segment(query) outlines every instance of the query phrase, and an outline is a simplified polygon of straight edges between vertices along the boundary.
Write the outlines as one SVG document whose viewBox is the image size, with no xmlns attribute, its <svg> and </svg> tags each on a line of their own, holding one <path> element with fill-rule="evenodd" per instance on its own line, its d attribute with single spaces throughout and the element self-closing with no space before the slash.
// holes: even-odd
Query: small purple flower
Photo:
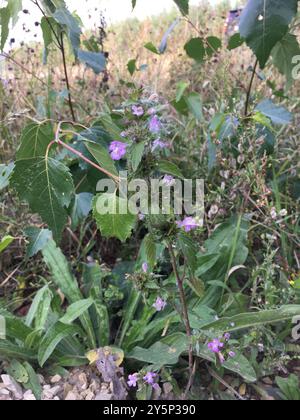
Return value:
<svg viewBox="0 0 300 420">
<path fill-rule="evenodd" d="M 136 372 L 135 374 L 129 375 L 127 384 L 128 384 L 129 387 L 133 387 L 133 388 L 137 387 L 138 375 Z"/>
<path fill-rule="evenodd" d="M 229 341 L 231 337 L 232 336 L 228 333 L 227 332 L 224 336 L 224 339 L 227 341 Z"/>
<path fill-rule="evenodd" d="M 167 305 L 167 302 L 161 298 L 159 297 L 155 300 L 157 301 L 153 304 L 153 308 L 154 308 L 159 312 L 163 311 Z"/>
<path fill-rule="evenodd" d="M 175 183 L 175 178 L 169 175 L 165 175 L 163 179 L 163 184 L 169 187 L 173 186 Z"/>
<path fill-rule="evenodd" d="M 148 264 L 145 262 L 144 264 L 143 262 L 142 269 L 144 273 L 147 273 L 148 272 L 148 268 L 149 268 Z"/>
<path fill-rule="evenodd" d="M 224 342 L 223 344 L 219 339 L 214 339 L 213 341 L 208 344 L 208 348 L 211 352 L 216 353 L 218 354 L 224 346 Z"/>
<path fill-rule="evenodd" d="M 236 357 L 236 353 L 234 351 L 230 351 L 229 353 L 229 357 L 232 358 Z"/>
<path fill-rule="evenodd" d="M 138 106 L 134 105 L 133 107 L 132 105 L 132 114 L 138 117 L 140 117 L 144 115 L 144 110 L 142 106 Z"/>
<path fill-rule="evenodd" d="M 178 227 L 180 228 L 184 228 L 185 232 L 187 232 L 187 233 L 200 227 L 199 223 L 197 223 L 195 219 L 191 217 L 186 217 L 183 221 L 177 222 L 176 222 Z"/>
<path fill-rule="evenodd" d="M 153 386 L 155 382 L 154 382 L 157 377 L 157 374 L 153 372 L 148 372 L 144 378 L 143 378 L 146 383 Z"/>
<path fill-rule="evenodd" d="M 162 128 L 162 125 L 160 120 L 157 115 L 154 115 L 150 120 L 149 125 L 149 129 L 151 133 L 156 134 L 160 132 Z"/>
<path fill-rule="evenodd" d="M 158 139 L 154 141 L 152 145 L 152 152 L 154 152 L 158 149 L 165 149 L 170 147 L 170 144 L 159 139 Z"/>
<path fill-rule="evenodd" d="M 120 160 L 126 155 L 128 144 L 117 141 L 115 141 L 110 144 L 109 149 L 111 157 L 113 160 L 118 161 Z"/>
</svg>

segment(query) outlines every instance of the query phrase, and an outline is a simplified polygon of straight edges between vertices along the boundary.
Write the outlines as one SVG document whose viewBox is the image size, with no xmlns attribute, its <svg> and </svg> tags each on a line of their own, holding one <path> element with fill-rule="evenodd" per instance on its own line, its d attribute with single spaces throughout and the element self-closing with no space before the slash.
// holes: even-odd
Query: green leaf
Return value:
<svg viewBox="0 0 300 420">
<path fill-rule="evenodd" d="M 35 396 L 37 400 L 41 400 L 42 394 L 42 389 L 38 375 L 37 375 L 32 367 L 28 362 L 24 362 L 23 366 L 24 366 L 28 375 L 29 379 L 27 383 L 23 385 L 25 389 L 30 390 L 32 391 Z"/>
<path fill-rule="evenodd" d="M 289 33 L 279 42 L 278 42 L 272 51 L 272 57 L 274 66 L 279 70 L 281 74 L 285 75 L 288 85 L 288 87 L 291 86 L 294 80 L 293 75 L 293 71 L 294 67 L 293 58 L 300 55 L 300 49 L 299 44 L 295 35 Z"/>
<path fill-rule="evenodd" d="M 153 237 L 151 234 L 147 234 L 145 238 L 144 239 L 143 244 L 145 248 L 145 252 L 147 260 L 148 261 L 146 261 L 151 269 L 153 269 L 155 266 L 156 265 L 157 249 L 154 238 Z"/>
<path fill-rule="evenodd" d="M 137 70 L 137 65 L 136 67 L 137 60 L 135 59 L 130 60 L 127 64 L 127 68 L 129 72 L 131 75 L 132 77 L 133 75 Z"/>
<path fill-rule="evenodd" d="M 78 59 L 83 63 L 89 67 L 97 74 L 99 74 L 105 70 L 106 66 L 106 59 L 103 53 L 101 52 L 92 52 L 80 50 L 78 52 Z"/>
<path fill-rule="evenodd" d="M 185 258 L 187 264 L 193 273 L 195 272 L 197 265 L 197 248 L 194 239 L 193 239 L 188 235 L 182 232 L 178 234 L 178 245 Z"/>
<path fill-rule="evenodd" d="M 42 17 L 41 22 L 41 27 L 43 35 L 44 45 L 44 55 L 43 60 L 44 64 L 47 64 L 47 60 L 49 52 L 49 48 L 50 46 L 53 42 L 55 38 L 53 33 L 52 28 L 57 32 L 55 33 L 59 33 L 59 26 L 56 21 L 55 19 L 50 16 L 48 17 Z"/>
<path fill-rule="evenodd" d="M 31 123 L 25 127 L 22 133 L 21 144 L 17 153 L 17 160 L 26 159 L 45 156 L 48 147 L 50 142 L 54 139 L 54 134 L 52 125 L 48 123 L 43 123 L 39 124 L 35 123 Z"/>
<path fill-rule="evenodd" d="M 25 322 L 27 326 L 31 327 L 35 319 L 35 329 L 40 330 L 44 329 L 51 307 L 51 303 L 53 296 L 51 291 L 48 286 L 44 286 L 43 288 L 38 291 L 32 303 L 29 311 L 26 317 L 26 321 Z"/>
<path fill-rule="evenodd" d="M 247 313 L 237 315 L 230 318 L 223 318 L 219 320 L 206 325 L 201 329 L 209 330 L 207 329 L 214 330 L 220 332 L 232 332 L 241 330 L 245 329 L 254 328 L 261 325 L 274 324 L 280 322 L 292 320 L 295 317 L 300 315 L 300 305 L 288 305 L 274 310 L 270 310 Z"/>
<path fill-rule="evenodd" d="M 8 374 L 13 377 L 13 378 L 16 382 L 24 384 L 28 382 L 29 380 L 29 376 L 24 366 L 18 361 L 14 359 L 15 360 L 12 360 L 8 369 L 7 370 Z"/>
<path fill-rule="evenodd" d="M 173 0 L 175 3 L 179 8 L 181 13 L 185 16 L 189 14 L 189 0 Z"/>
<path fill-rule="evenodd" d="M 130 154 L 130 161 L 134 172 L 137 171 L 138 168 L 142 160 L 145 148 L 145 143 L 139 143 L 132 145 L 129 152 Z"/>
<path fill-rule="evenodd" d="M 222 42 L 220 38 L 212 36 L 208 36 L 210 37 L 207 37 L 206 42 L 208 46 L 206 49 L 206 53 L 208 57 L 211 57 L 216 53 L 222 48 Z"/>
<path fill-rule="evenodd" d="M 68 168 L 63 164 L 49 157 L 36 157 L 36 158 L 17 160 L 10 184 L 15 188 L 18 193 L 20 198 L 27 201 L 32 212 L 39 214 L 53 232 L 53 237 L 59 242 L 62 233 L 67 221 L 67 213 L 66 208 L 70 205 L 74 191 L 74 187 L 72 177 Z"/>
<path fill-rule="evenodd" d="M 13 27 L 17 23 L 19 14 L 22 10 L 22 0 L 8 0 L 8 7 L 12 21 Z"/>
<path fill-rule="evenodd" d="M 155 45 L 151 42 L 147 43 L 143 46 L 151 52 L 155 54 L 160 55 L 160 52 Z"/>
<path fill-rule="evenodd" d="M 232 51 L 233 50 L 243 45 L 245 41 L 245 39 L 241 37 L 240 33 L 237 33 L 233 35 L 229 40 L 228 46 L 228 50 Z"/>
<path fill-rule="evenodd" d="M 276 383 L 279 387 L 282 392 L 281 396 L 283 400 L 299 401 L 300 399 L 299 379 L 297 375 L 292 374 L 287 378 L 276 377 Z"/>
<path fill-rule="evenodd" d="M 80 43 L 81 29 L 79 25 L 78 21 L 69 11 L 65 6 L 61 6 L 61 7 L 56 8 L 55 13 L 54 11 L 53 17 L 58 23 L 66 27 L 68 32 L 68 34 L 75 56 L 77 56 Z"/>
<path fill-rule="evenodd" d="M 72 326 L 64 324 L 58 322 L 48 330 L 41 343 L 38 352 L 38 360 L 41 367 L 43 367 L 48 360 L 52 355 L 56 349 L 59 344 L 66 338 L 71 337 L 78 335 L 82 335 L 81 329 L 76 326 Z"/>
<path fill-rule="evenodd" d="M 10 9 L 7 7 L 0 9 L 0 47 L 2 52 L 4 48 L 9 34 L 9 24 L 11 16 Z"/>
<path fill-rule="evenodd" d="M 192 91 L 185 99 L 188 107 L 191 113 L 193 114 L 197 121 L 203 121 L 204 117 L 203 116 L 203 106 L 202 99 L 199 93 L 193 92 Z"/>
<path fill-rule="evenodd" d="M 9 245 L 16 239 L 11 236 L 6 236 L 2 238 L 0 244 L 0 253 L 4 251 L 5 249 L 9 247 Z"/>
<path fill-rule="evenodd" d="M 46 229 L 41 229 L 34 227 L 28 227 L 30 228 L 26 228 L 24 232 L 26 236 L 29 241 L 28 245 L 27 243 L 26 255 L 27 259 L 32 257 L 42 250 L 50 239 L 52 239 L 52 233 L 50 230 Z"/>
<path fill-rule="evenodd" d="M 178 333 L 166 338 L 156 343 L 148 349 L 144 349 L 140 347 L 135 347 L 132 352 L 127 355 L 128 358 L 154 365 L 157 370 L 165 366 L 173 365 L 177 363 L 179 358 L 183 353 L 187 351 L 188 347 L 187 339 L 185 335 L 180 333 Z"/>
<path fill-rule="evenodd" d="M 157 165 L 158 169 L 164 174 L 168 174 L 178 178 L 184 179 L 184 177 L 181 171 L 178 167 L 177 165 L 172 162 L 165 160 L 160 160 L 158 164 Z"/>
<path fill-rule="evenodd" d="M 91 211 L 92 207 L 92 203 L 93 195 L 89 193 L 79 193 L 81 194 L 76 194 L 74 199 L 71 205 L 70 215 L 72 220 L 72 230 L 76 230 L 80 223 L 84 221 L 87 217 Z"/>
<path fill-rule="evenodd" d="M 177 86 L 176 97 L 176 101 L 178 104 L 182 98 L 187 88 L 189 87 L 190 83 L 188 82 L 180 81 Z"/>
<path fill-rule="evenodd" d="M 74 303 L 68 307 L 66 313 L 60 320 L 61 323 L 66 324 L 71 324 L 77 319 L 81 317 L 84 313 L 88 311 L 88 309 L 92 306 L 94 302 L 93 299 L 89 298 L 90 299 L 84 299 Z"/>
<path fill-rule="evenodd" d="M 118 177 L 120 175 L 119 174 L 115 166 L 115 164 L 106 148 L 99 144 L 88 142 L 85 143 L 85 144 L 87 148 L 102 168 L 114 175 Z"/>
<path fill-rule="evenodd" d="M 288 124 L 292 122 L 292 115 L 286 108 L 282 106 L 278 106 L 268 99 L 267 99 L 262 102 L 256 107 L 256 110 L 260 112 L 264 115 L 271 119 L 274 124 L 279 125 L 284 125 Z"/>
<path fill-rule="evenodd" d="M 272 50 L 275 46 L 287 33 L 289 25 L 297 12 L 298 0 L 249 0 L 241 16 L 240 23 L 240 34 L 246 41 L 248 46 L 252 49 L 260 63 L 260 67 L 264 68 L 268 60 Z"/>
<path fill-rule="evenodd" d="M 206 50 L 205 48 L 203 39 L 198 37 L 199 38 L 193 38 L 189 41 L 186 43 L 184 47 L 188 56 L 193 59 L 200 63 L 204 62 L 204 61 L 206 54 Z"/>
<path fill-rule="evenodd" d="M 132 7 L 133 11 L 136 6 L 137 0 L 132 0 Z"/>
<path fill-rule="evenodd" d="M 16 358 L 14 359 L 25 360 L 30 360 L 34 361 L 36 360 L 36 356 L 35 352 L 24 348 L 19 345 L 15 345 L 6 340 L 0 340 L 0 360 L 10 360 Z"/>
<path fill-rule="evenodd" d="M 9 179 L 11 174 L 12 174 L 14 167 L 15 166 L 14 163 L 7 164 L 9 165 L 0 164 L 0 191 L 1 191 L 8 187 L 9 183 Z"/>
<path fill-rule="evenodd" d="M 128 203 L 126 199 L 120 198 L 113 194 L 106 193 L 108 194 L 101 194 L 96 196 L 93 203 L 93 213 L 101 233 L 105 237 L 110 238 L 115 237 L 124 242 L 130 237 L 136 222 L 136 215 L 130 214 L 128 210 Z M 120 210 L 122 210 L 127 214 L 120 214 Z"/>
</svg>

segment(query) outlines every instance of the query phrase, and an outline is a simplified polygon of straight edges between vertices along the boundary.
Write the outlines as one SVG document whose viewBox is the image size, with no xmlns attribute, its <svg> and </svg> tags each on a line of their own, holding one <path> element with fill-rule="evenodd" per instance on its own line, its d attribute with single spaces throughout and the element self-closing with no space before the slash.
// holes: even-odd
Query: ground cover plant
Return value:
<svg viewBox="0 0 300 420">
<path fill-rule="evenodd" d="M 299 247 L 299 149 L 298 141 L 300 57 L 298 0 L 249 0 L 241 4 L 242 10 L 232 13 L 226 3 L 216 9 L 203 4 L 192 7 L 187 0 L 175 0 L 173 13 L 142 22 L 134 20 L 108 28 L 104 16 L 99 14 L 99 27 L 85 32 L 79 15 L 71 12 L 63 0 L 32 0 L 42 17 L 35 25 L 45 43 L 15 46 L 12 29 L 20 16 L 29 14 L 20 0 L 8 0 L 0 10 L 0 43 L 4 60 L 0 86 L 1 103 L 0 222 L 0 358 L 3 386 L 0 390 L 0 399 L 76 399 L 148 400 L 299 399 L 300 278 Z M 186 180 L 199 181 L 191 194 L 182 198 L 181 187 Z M 155 179 L 165 193 L 152 195 Z M 132 1 L 132 9 L 145 0 Z M 76 387 L 83 377 L 83 391 Z M 60 383 L 52 393 L 50 384 Z"/>
</svg>

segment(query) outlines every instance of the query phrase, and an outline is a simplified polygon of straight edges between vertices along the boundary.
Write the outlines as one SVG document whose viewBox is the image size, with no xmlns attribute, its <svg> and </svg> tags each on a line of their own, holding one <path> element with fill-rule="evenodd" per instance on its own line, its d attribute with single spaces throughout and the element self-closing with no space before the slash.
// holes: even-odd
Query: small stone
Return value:
<svg viewBox="0 0 300 420">
<path fill-rule="evenodd" d="M 95 396 L 94 395 L 92 392 L 88 392 L 88 393 L 85 398 L 85 400 L 89 401 L 93 400 Z"/>
<path fill-rule="evenodd" d="M 76 401 L 80 398 L 77 397 L 80 397 L 73 392 L 71 391 L 69 392 L 68 393 L 65 399 L 67 401 Z"/>
<path fill-rule="evenodd" d="M 60 375 L 57 375 L 53 376 L 50 380 L 51 384 L 56 384 L 61 381 L 62 377 Z"/>
<path fill-rule="evenodd" d="M 5 388 L 1 389 L 0 390 L 0 395 L 3 396 L 8 396 L 10 395 L 10 391 Z"/>
<path fill-rule="evenodd" d="M 7 389 L 12 392 L 13 395 L 17 400 L 21 400 L 23 396 L 23 392 L 21 386 L 12 378 L 8 375 L 2 375 L 1 378 Z"/>
<path fill-rule="evenodd" d="M 28 401 L 35 401 L 36 399 L 36 398 L 32 392 L 33 391 L 29 390 L 25 392 L 23 396 L 23 400 Z"/>
<path fill-rule="evenodd" d="M 108 393 L 102 392 L 101 392 L 97 394 L 95 398 L 96 401 L 108 401 L 112 400 L 113 396 L 113 395 Z"/>
</svg>

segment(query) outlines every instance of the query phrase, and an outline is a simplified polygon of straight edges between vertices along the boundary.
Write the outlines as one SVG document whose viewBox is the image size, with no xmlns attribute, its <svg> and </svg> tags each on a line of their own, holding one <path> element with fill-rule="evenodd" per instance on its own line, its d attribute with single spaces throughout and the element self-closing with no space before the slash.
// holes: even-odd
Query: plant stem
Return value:
<svg viewBox="0 0 300 420">
<path fill-rule="evenodd" d="M 64 40 L 63 38 L 64 34 L 62 32 L 61 36 L 61 40 L 60 44 L 63 61 L 64 70 L 66 83 L 68 91 L 68 97 L 69 105 L 73 121 L 76 122 L 76 119 L 72 101 L 69 78 L 67 68 L 66 56 L 64 44 Z"/>
<path fill-rule="evenodd" d="M 258 60 L 257 58 L 253 69 L 251 78 L 249 86 L 247 93 L 247 97 L 245 107 L 245 117 L 248 117 L 248 112 L 251 95 L 251 93 L 253 85 L 254 79 L 256 72 L 258 64 Z"/>
<path fill-rule="evenodd" d="M 194 366 L 193 353 L 193 349 L 191 341 L 192 333 L 188 312 L 188 309 L 183 285 L 184 279 L 182 279 L 179 273 L 177 266 L 176 258 L 171 243 L 169 243 L 168 246 L 174 273 L 177 281 L 177 285 L 179 290 L 180 302 L 181 300 L 182 313 L 186 331 L 187 336 L 190 340 L 189 347 L 189 363 L 190 373 L 192 376 Z"/>
</svg>

